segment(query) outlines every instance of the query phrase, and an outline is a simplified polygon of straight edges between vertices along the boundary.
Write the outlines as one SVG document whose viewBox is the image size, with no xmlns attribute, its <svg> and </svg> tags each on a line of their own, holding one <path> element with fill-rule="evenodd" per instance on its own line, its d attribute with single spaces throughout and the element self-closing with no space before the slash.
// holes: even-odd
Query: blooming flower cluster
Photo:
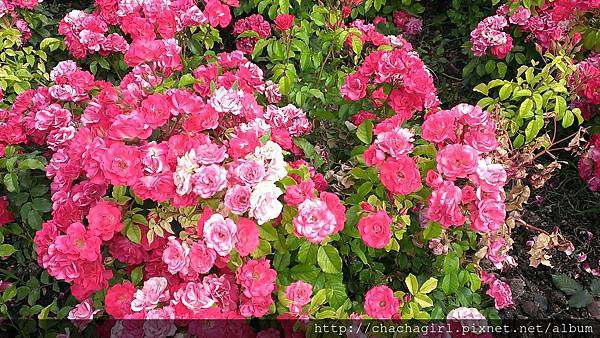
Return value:
<svg viewBox="0 0 600 338">
<path fill-rule="evenodd" d="M 98 52 L 102 55 L 107 55 L 112 52 L 125 52 L 130 48 L 123 35 L 129 35 L 132 40 L 131 47 L 135 46 L 139 49 L 147 48 L 146 56 L 151 53 L 173 55 L 178 54 L 177 43 L 174 39 L 176 33 L 181 32 L 184 28 L 202 25 L 207 23 L 214 27 L 227 27 L 231 21 L 230 6 L 237 7 L 240 3 L 236 1 L 229 1 L 225 4 L 217 0 L 207 0 L 203 12 L 192 0 L 158 1 L 95 0 L 96 10 L 91 13 L 75 10 L 67 14 L 59 24 L 59 33 L 65 36 L 65 43 L 72 54 L 77 58 L 83 58 L 87 55 Z M 116 25 L 124 34 L 115 33 L 107 34 L 110 25 Z M 162 40 L 156 40 L 158 32 Z"/>
<path fill-rule="evenodd" d="M 582 179 L 585 180 L 591 191 L 600 191 L 600 134 L 596 132 L 589 141 L 589 148 L 581 157 L 578 164 L 579 172 Z"/>
<path fill-rule="evenodd" d="M 513 306 L 512 292 L 508 284 L 496 278 L 493 274 L 482 272 L 480 277 L 483 284 L 488 286 L 486 293 L 488 295 L 494 299 L 496 309 L 502 309 Z"/>
<path fill-rule="evenodd" d="M 502 30 L 508 27 L 508 20 L 503 15 L 495 15 L 486 18 L 480 22 L 470 35 L 472 44 L 471 50 L 475 56 L 484 56 L 489 47 L 491 54 L 499 59 L 503 59 L 509 53 L 513 46 L 512 43 L 512 37 Z"/>
<path fill-rule="evenodd" d="M 404 11 L 395 11 L 393 14 L 393 22 L 396 27 L 402 30 L 405 34 L 412 35 L 418 34 L 422 29 L 422 20 Z"/>
<path fill-rule="evenodd" d="M 259 37 L 239 37 L 236 44 L 237 49 L 245 53 L 252 53 L 255 45 L 259 38 L 265 39 L 271 36 L 271 27 L 261 14 L 255 14 L 240 20 L 236 21 L 233 27 L 233 33 L 237 36 L 245 32 L 255 32 Z"/>
<path fill-rule="evenodd" d="M 508 177 L 502 165 L 493 163 L 486 155 L 498 148 L 499 144 L 496 138 L 496 123 L 487 112 L 476 106 L 461 104 L 450 110 L 443 110 L 427 116 L 422 128 L 422 137 L 436 145 L 439 150 L 436 157 L 437 169 L 427 172 L 426 183 L 433 191 L 428 200 L 425 216 L 430 220 L 439 222 L 444 227 L 464 225 L 466 219 L 462 209 L 469 211 L 471 228 L 480 232 L 497 231 L 503 223 L 506 215 L 504 186 Z M 468 180 L 460 187 L 455 184 Z"/>
<path fill-rule="evenodd" d="M 303 111 L 293 105 L 264 107 L 258 100 L 267 91 L 261 70 L 239 52 L 223 53 L 194 71 L 195 82 L 193 89 L 179 88 L 155 91 L 170 70 L 160 67 L 162 55 L 150 54 L 140 60 L 118 86 L 97 80 L 70 60 L 59 63 L 50 74 L 55 85 L 26 91 L 18 96 L 10 110 L 2 112 L 12 126 L 3 128 L 2 141 L 8 143 L 34 142 L 47 145 L 53 155 L 45 171 L 51 180 L 52 217 L 34 236 L 38 261 L 53 277 L 71 283 L 71 294 L 82 302 L 70 312 L 70 318 L 90 320 L 95 313 L 90 298 L 96 292 L 107 288 L 105 312 L 118 319 L 240 318 L 265 315 L 271 306 L 277 273 L 266 259 L 245 259 L 259 248 L 259 225 L 275 221 L 282 212 L 284 191 L 278 181 L 288 176 L 288 168 L 308 167 L 305 161 L 286 163 L 283 149 L 302 154 L 291 139 L 311 131 L 311 125 Z M 298 235 L 317 242 L 342 229 L 345 221 L 345 209 L 336 195 L 322 191 L 327 185 L 321 175 L 309 168 L 306 182 L 296 175 L 287 177 L 298 184 L 287 188 L 285 202 L 299 209 L 294 221 Z M 178 232 L 167 226 L 162 229 L 161 209 L 187 207 L 202 208 L 202 218 Z M 144 283 L 140 290 L 128 282 L 110 286 L 108 281 L 120 271 L 109 263 L 114 260 L 126 264 L 128 272 L 137 267 L 143 269 Z M 114 197 L 117 187 L 125 188 L 142 203 L 152 203 L 156 208 L 132 222 L 132 214 L 145 209 L 133 207 L 131 199 L 106 198 L 110 190 Z M 293 302 L 292 313 L 299 313 L 312 294 L 302 285 L 290 292 Z M 175 325 L 155 326 L 150 321 L 141 328 L 145 333 L 170 334 Z M 240 268 L 232 270 L 227 264 L 233 254 L 244 260 Z M 127 324 L 121 323 L 112 330 L 127 330 Z M 134 225 L 140 235 L 130 235 Z M 208 200 L 220 201 L 211 207 Z M 81 114 L 71 112 L 75 105 Z"/>
<path fill-rule="evenodd" d="M 402 122 L 411 118 L 414 111 L 421 111 L 434 108 L 439 105 L 432 76 L 416 53 L 412 51 L 411 44 L 404 42 L 391 51 L 375 51 L 368 55 L 355 73 L 348 75 L 340 90 L 341 94 L 346 100 L 357 101 L 367 97 L 367 92 L 373 107 L 381 107 L 385 102 L 396 112 L 396 116 L 380 123 L 380 127 L 375 133 L 381 133 L 391 131 Z M 394 88 L 387 94 L 384 90 L 384 85 L 390 85 Z"/>
</svg>

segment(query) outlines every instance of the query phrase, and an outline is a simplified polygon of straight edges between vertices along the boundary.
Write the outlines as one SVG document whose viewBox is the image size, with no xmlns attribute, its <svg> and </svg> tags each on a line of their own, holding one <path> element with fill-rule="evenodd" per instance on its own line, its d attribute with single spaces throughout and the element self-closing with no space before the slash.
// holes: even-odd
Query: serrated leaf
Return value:
<svg viewBox="0 0 600 338">
<path fill-rule="evenodd" d="M 333 274 L 342 272 L 342 260 L 337 249 L 330 245 L 329 245 L 319 247 L 317 255 L 317 260 L 318 264 L 325 273 L 331 273 Z"/>
</svg>

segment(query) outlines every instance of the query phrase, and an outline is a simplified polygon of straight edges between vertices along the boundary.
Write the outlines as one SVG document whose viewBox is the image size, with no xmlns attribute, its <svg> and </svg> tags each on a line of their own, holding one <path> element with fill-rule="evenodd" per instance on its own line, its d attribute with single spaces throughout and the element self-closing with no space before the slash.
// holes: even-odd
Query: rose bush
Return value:
<svg viewBox="0 0 600 338">
<path fill-rule="evenodd" d="M 476 104 L 443 102 L 438 96 L 437 62 L 418 36 L 431 32 L 424 3 L 375 0 L 317 4 L 311 2 L 211 0 L 144 1 L 96 0 L 91 8 L 69 9 L 53 25 L 55 36 L 33 32 L 31 41 L 54 55 L 23 46 L 29 34 L 15 10 L 29 20 L 38 1 L 0 1 L 0 10 L 17 29 L 5 28 L 9 43 L 23 49 L 15 54 L 40 71 L 38 77 L 5 76 L 0 85 L 6 90 L 0 137 L 4 157 L 0 160 L 6 197 L 0 198 L 0 255 L 9 263 L 2 271 L 2 314 L 24 317 L 71 319 L 76 330 L 88 329 L 113 335 L 161 336 L 184 332 L 203 337 L 208 332 L 238 336 L 280 334 L 245 319 L 276 318 L 286 334 L 310 332 L 313 319 L 396 319 L 425 321 L 446 318 L 456 325 L 470 320 L 497 319 L 499 310 L 513 306 L 512 291 L 500 274 L 517 263 L 511 255 L 515 191 L 505 192 L 528 177 L 533 186 L 541 186 L 556 165 L 538 166 L 539 157 L 562 149 L 563 131 L 578 122 L 592 124 L 598 98 L 598 59 L 593 53 L 577 59 L 570 54 L 593 48 L 588 38 L 572 34 L 597 7 L 593 1 L 566 10 L 561 1 L 539 6 L 504 5 L 470 28 L 463 22 L 454 34 L 472 39 L 468 47 L 476 57 L 465 62 L 466 82 L 479 81 L 476 91 L 486 96 Z M 596 190 L 600 175 L 595 136 L 579 161 L 581 176 Z M 453 2 L 448 21 L 462 23 L 461 2 Z M 33 277 L 22 281 L 17 264 L 27 263 Z M 220 326 L 198 319 L 237 320 Z M 443 96 L 470 100 L 443 87 Z M 43 329 L 65 331 L 51 323 Z"/>
</svg>

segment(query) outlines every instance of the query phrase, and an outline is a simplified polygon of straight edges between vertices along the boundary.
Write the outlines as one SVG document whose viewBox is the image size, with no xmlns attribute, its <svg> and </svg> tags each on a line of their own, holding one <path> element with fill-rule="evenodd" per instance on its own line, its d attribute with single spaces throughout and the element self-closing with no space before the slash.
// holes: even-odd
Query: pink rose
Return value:
<svg viewBox="0 0 600 338">
<path fill-rule="evenodd" d="M 494 299 L 496 309 L 500 310 L 501 309 L 513 306 L 512 296 L 512 292 L 508 284 L 497 279 L 490 284 L 489 288 L 485 293 Z"/>
<path fill-rule="evenodd" d="M 259 229 L 255 222 L 249 219 L 245 218 L 239 218 L 237 221 L 237 231 L 235 237 L 235 247 L 237 251 L 242 257 L 247 256 L 253 252 L 258 248 L 259 244 Z"/>
<path fill-rule="evenodd" d="M 206 166 L 202 166 L 196 169 L 191 177 L 191 181 L 193 185 L 192 191 L 202 198 L 209 198 L 225 188 L 227 184 L 226 170 L 220 166 L 215 164 L 213 164 Z"/>
<path fill-rule="evenodd" d="M 344 99 L 353 101 L 357 101 L 361 99 L 366 96 L 367 80 L 362 77 L 359 73 L 355 73 L 347 76 L 344 83 L 340 89 L 340 93 Z"/>
<path fill-rule="evenodd" d="M 256 297 L 270 297 L 272 292 L 275 290 L 275 281 L 278 273 L 273 269 L 270 268 L 270 261 L 263 258 L 259 260 L 249 260 L 242 266 L 238 270 L 236 274 L 236 281 L 242 288 L 243 294 L 247 297 L 251 298 Z"/>
<path fill-rule="evenodd" d="M 293 15 L 287 14 L 279 14 L 274 20 L 276 28 L 281 31 L 284 31 L 289 29 L 294 25 L 294 21 L 295 17 Z"/>
<path fill-rule="evenodd" d="M 214 214 L 209 218 L 208 218 L 204 224 L 203 234 L 207 247 L 215 250 L 218 255 L 225 256 L 233 249 L 237 227 L 235 223 L 230 218 L 225 218 L 219 214 Z"/>
<path fill-rule="evenodd" d="M 402 155 L 406 155 L 413 151 L 413 147 L 412 142 L 414 142 L 414 134 L 409 130 L 405 128 L 395 128 L 390 131 L 383 132 L 378 135 L 375 141 L 379 148 L 388 154 L 392 157 L 397 158 Z"/>
<path fill-rule="evenodd" d="M 379 169 L 380 179 L 384 186 L 394 195 L 407 195 L 420 189 L 422 185 L 419 169 L 413 159 L 407 156 L 403 155 L 395 159 L 388 159 L 383 162 Z"/>
<path fill-rule="evenodd" d="M 285 292 L 286 297 L 292 302 L 289 306 L 290 312 L 293 314 L 299 314 L 301 311 L 303 306 L 309 303 L 311 299 L 312 291 L 312 285 L 303 281 L 297 281 L 286 287 Z"/>
<path fill-rule="evenodd" d="M 88 298 L 84 301 L 78 304 L 69 312 L 68 317 L 80 330 L 83 330 L 87 325 L 93 318 L 95 313 L 99 312 L 101 310 L 94 310 L 93 304 L 92 300 Z"/>
<path fill-rule="evenodd" d="M 187 257 L 190 250 L 187 244 L 183 243 L 174 236 L 170 236 L 166 247 L 162 254 L 162 261 L 167 265 L 168 273 L 175 274 L 181 271 L 187 267 Z"/>
<path fill-rule="evenodd" d="M 503 201 L 499 201 L 495 199 L 486 199 L 478 202 L 476 211 L 471 213 L 471 226 L 475 231 L 486 232 L 498 230 L 504 222 L 506 217 L 506 206 Z"/>
<path fill-rule="evenodd" d="M 167 279 L 163 277 L 152 277 L 145 281 L 142 289 L 135 292 L 134 297 L 131 303 L 131 309 L 136 312 L 153 309 L 161 302 L 169 301 L 169 291 L 167 287 L 168 285 Z"/>
<path fill-rule="evenodd" d="M 210 307 L 215 303 L 210 297 L 208 290 L 202 283 L 189 282 L 183 286 L 175 292 L 174 297 L 179 301 L 185 305 L 188 309 L 196 311 L 201 309 L 205 309 Z"/>
<path fill-rule="evenodd" d="M 502 189 L 506 182 L 507 178 L 507 174 L 505 170 L 501 164 L 494 164 L 487 162 L 484 160 L 480 160 L 477 167 L 475 176 L 473 174 L 473 179 L 479 186 L 483 191 L 490 192 L 496 192 Z"/>
<path fill-rule="evenodd" d="M 467 104 L 463 103 L 464 104 L 459 104 L 450 110 L 455 113 L 461 123 L 473 127 L 481 126 L 485 125 L 488 121 L 489 117 L 489 113 L 485 110 L 481 109 L 480 107 Z"/>
<path fill-rule="evenodd" d="M 478 152 L 470 146 L 457 144 L 450 144 L 439 151 L 436 157 L 438 172 L 442 173 L 445 177 L 452 180 L 458 178 L 464 178 L 475 172 L 478 162 Z"/>
<path fill-rule="evenodd" d="M 248 210 L 250 206 L 249 202 L 251 193 L 251 189 L 249 187 L 241 185 L 234 185 L 228 189 L 224 197 L 224 204 L 232 213 L 240 215 L 244 213 Z"/>
<path fill-rule="evenodd" d="M 380 285 L 372 288 L 366 293 L 364 303 L 364 309 L 367 315 L 376 319 L 390 319 L 398 313 L 400 303 L 398 299 L 395 297 L 392 289 L 385 285 Z"/>
<path fill-rule="evenodd" d="M 462 202 L 462 193 L 461 189 L 455 186 L 453 182 L 449 181 L 444 181 L 440 186 L 433 191 L 428 200 L 428 207 L 426 210 L 426 217 L 431 220 L 439 222 L 443 227 L 458 226 L 464 224 L 465 218 L 460 207 L 460 203 Z"/>
<path fill-rule="evenodd" d="M 434 143 L 441 143 L 447 140 L 454 142 L 456 139 L 456 117 L 451 111 L 443 110 L 433 114 L 429 115 L 424 122 L 422 126 L 422 136 L 424 139 Z"/>
<path fill-rule="evenodd" d="M 91 233 L 99 237 L 104 241 L 108 241 L 113 237 L 114 233 L 121 231 L 123 225 L 121 222 L 121 213 L 120 209 L 111 203 L 103 200 L 101 200 L 94 205 L 90 210 L 87 217 L 89 226 Z"/>
<path fill-rule="evenodd" d="M 337 225 L 335 216 L 329 209 L 326 203 L 318 199 L 309 199 L 301 203 L 298 207 L 298 215 L 293 220 L 295 236 L 304 237 L 309 241 L 317 244 L 321 242 L 330 235 L 334 233 Z"/>
<path fill-rule="evenodd" d="M 360 236 L 363 241 L 367 246 L 375 248 L 383 248 L 388 245 L 391 240 L 391 228 L 392 220 L 385 211 L 381 210 L 360 219 L 358 223 L 358 228 Z"/>
</svg>

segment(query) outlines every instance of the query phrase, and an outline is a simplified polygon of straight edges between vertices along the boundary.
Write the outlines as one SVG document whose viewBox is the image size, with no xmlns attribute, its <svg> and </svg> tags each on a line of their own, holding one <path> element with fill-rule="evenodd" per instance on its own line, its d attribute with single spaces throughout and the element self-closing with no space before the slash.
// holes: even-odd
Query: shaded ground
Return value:
<svg viewBox="0 0 600 338">
<path fill-rule="evenodd" d="M 562 234 L 574 244 L 575 252 L 569 256 L 554 249 L 549 252 L 552 256 L 552 268 L 541 265 L 537 268 L 529 267 L 528 241 L 538 233 L 533 230 L 522 228 L 516 230 L 513 236 L 515 241 L 512 255 L 518 260 L 518 266 L 501 274 L 511 285 L 515 307 L 501 312 L 502 318 L 542 318 L 557 319 L 592 318 L 586 308 L 570 308 L 567 302 L 568 297 L 552 284 L 552 275 L 563 273 L 567 274 L 586 287 L 595 276 L 583 270 L 582 264 L 577 261 L 577 255 L 583 253 L 587 255 L 586 262 L 593 268 L 597 267 L 600 256 L 600 248 L 597 244 L 600 237 L 600 194 L 590 192 L 580 179 L 575 168 L 567 168 L 547 183 L 545 187 L 532 193 L 529 203 L 523 213 L 523 221 L 551 233 L 554 227 L 559 227 Z M 593 239 L 589 237 L 588 232 L 593 234 Z"/>
</svg>

